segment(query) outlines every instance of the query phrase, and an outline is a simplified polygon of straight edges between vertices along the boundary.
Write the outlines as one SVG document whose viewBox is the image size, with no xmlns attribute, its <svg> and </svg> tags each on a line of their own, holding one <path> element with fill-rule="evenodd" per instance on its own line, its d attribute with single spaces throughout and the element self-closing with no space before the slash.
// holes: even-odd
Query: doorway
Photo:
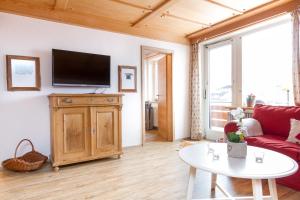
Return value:
<svg viewBox="0 0 300 200">
<path fill-rule="evenodd" d="M 146 142 L 161 141 L 174 141 L 173 130 L 173 123 L 172 78 L 172 58 L 173 52 L 169 50 L 161 49 L 150 47 L 142 46 L 141 54 L 142 70 L 142 125 L 143 129 L 142 134 L 142 145 Z"/>
</svg>

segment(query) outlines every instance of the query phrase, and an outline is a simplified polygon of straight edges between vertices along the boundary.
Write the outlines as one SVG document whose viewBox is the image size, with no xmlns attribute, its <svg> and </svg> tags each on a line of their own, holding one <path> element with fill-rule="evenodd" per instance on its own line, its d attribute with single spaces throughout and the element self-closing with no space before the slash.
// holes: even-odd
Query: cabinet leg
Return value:
<svg viewBox="0 0 300 200">
<path fill-rule="evenodd" d="M 59 167 L 57 166 L 52 168 L 54 169 L 53 170 L 56 172 L 60 171 L 59 170 Z"/>
<path fill-rule="evenodd" d="M 120 153 L 118 156 L 117 154 L 117 158 L 120 159 L 121 157 Z"/>
</svg>

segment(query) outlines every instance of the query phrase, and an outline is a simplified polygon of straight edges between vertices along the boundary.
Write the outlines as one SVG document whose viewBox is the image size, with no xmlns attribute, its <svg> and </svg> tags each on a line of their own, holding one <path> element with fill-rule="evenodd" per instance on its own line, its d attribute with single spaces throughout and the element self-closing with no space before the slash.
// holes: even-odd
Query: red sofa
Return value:
<svg viewBox="0 0 300 200">
<path fill-rule="evenodd" d="M 290 157 L 296 161 L 300 165 L 300 144 L 291 143 L 286 141 L 288 137 L 290 129 L 290 118 L 300 120 L 300 107 L 288 106 L 278 106 L 260 105 L 256 105 L 254 108 L 253 118 L 259 121 L 262 127 L 263 135 L 254 137 L 245 137 L 248 145 L 260 147 L 276 151 L 284 154 Z M 284 185 L 297 190 L 300 190 L 300 168 L 296 173 L 288 177 L 277 179 L 277 183 Z M 236 126 L 233 122 L 229 122 L 224 128 L 225 134 L 230 130 Z"/>
</svg>

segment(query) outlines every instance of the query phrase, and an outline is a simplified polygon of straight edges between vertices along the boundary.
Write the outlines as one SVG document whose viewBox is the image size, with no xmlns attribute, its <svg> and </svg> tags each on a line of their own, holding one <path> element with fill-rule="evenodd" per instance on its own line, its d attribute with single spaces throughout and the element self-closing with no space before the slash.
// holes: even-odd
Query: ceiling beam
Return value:
<svg viewBox="0 0 300 200">
<path fill-rule="evenodd" d="M 67 8 L 69 1 L 70 0 L 56 0 L 55 2 L 54 9 L 57 10 L 63 10 L 67 9 Z"/>
<path fill-rule="evenodd" d="M 192 23 L 200 25 L 205 27 L 209 27 L 211 25 L 201 22 L 195 20 L 182 17 L 170 14 L 169 12 L 166 12 L 162 14 L 162 17 L 168 17 L 176 19 L 183 21 Z"/>
<path fill-rule="evenodd" d="M 241 11 L 226 5 L 215 1 L 216 0 L 205 0 L 210 3 L 226 9 L 230 10 L 234 12 L 238 12 L 236 13 L 241 14 L 244 12 L 242 11 Z"/>
<path fill-rule="evenodd" d="M 131 27 L 131 24 L 121 21 L 109 18 L 104 16 L 100 16 L 89 14 L 84 14 L 77 12 L 72 11 L 68 9 L 64 10 L 59 9 L 55 10 L 53 9 L 53 5 L 48 6 L 46 3 L 41 5 L 33 3 L 36 1 L 20 1 L 16 4 L 14 0 L 0 0 L 0 12 L 10 13 L 30 17 L 63 23 L 68 24 L 91 28 L 105 30 L 120 33 L 139 36 L 144 37 L 161 40 L 185 44 L 189 44 L 189 40 L 185 37 L 183 35 L 172 32 L 168 30 L 157 29 L 156 27 L 142 27 L 144 28 Z"/>
<path fill-rule="evenodd" d="M 125 2 L 121 0 L 110 0 L 113 2 L 117 3 L 131 7 L 137 8 L 140 9 L 147 11 L 152 12 L 152 8 L 151 10 L 150 6 L 148 7 L 146 7 L 135 4 L 129 2 Z"/>
<path fill-rule="evenodd" d="M 178 19 L 179 20 L 196 24 L 201 25 L 205 27 L 209 27 L 211 25 L 207 24 L 203 23 L 204 22 L 199 22 L 199 21 L 186 18 L 177 16 L 175 15 L 170 14 L 169 12 L 166 12 L 162 14 L 162 17 L 169 17 L 174 19 Z M 131 7 L 132 7 L 144 10 L 144 12 L 151 12 L 154 10 L 150 8 L 152 7 L 150 6 L 146 7 L 131 3 L 122 1 L 123 0 L 109 0 L 113 2 L 114 2 Z"/>
<path fill-rule="evenodd" d="M 197 31 L 188 35 L 187 36 L 191 43 L 195 43 L 211 39 L 228 33 L 233 32 L 238 30 L 272 18 L 292 11 L 300 6 L 300 1 L 290 0 L 280 0 L 278 1 L 272 1 L 263 5 L 257 7 L 247 11 L 244 14 L 233 17 L 215 24 L 210 27 Z"/>
<path fill-rule="evenodd" d="M 148 22 L 155 17 L 160 15 L 165 12 L 165 11 L 176 3 L 177 3 L 181 0 L 165 0 L 165 1 L 152 10 L 152 12 L 146 14 L 137 20 L 132 24 L 132 27 L 138 27 L 136 26 L 147 24 L 147 22 Z"/>
</svg>

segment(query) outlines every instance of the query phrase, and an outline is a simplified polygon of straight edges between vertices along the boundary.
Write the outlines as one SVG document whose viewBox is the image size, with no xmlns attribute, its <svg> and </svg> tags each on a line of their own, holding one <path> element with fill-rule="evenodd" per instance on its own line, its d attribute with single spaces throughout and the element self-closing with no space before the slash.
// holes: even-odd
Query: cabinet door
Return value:
<svg viewBox="0 0 300 200">
<path fill-rule="evenodd" d="M 70 162 L 79 161 L 84 159 L 91 154 L 90 139 L 91 135 L 89 129 L 89 115 L 88 108 L 62 108 L 57 111 L 56 132 L 56 140 L 55 142 L 58 147 L 59 148 L 55 148 L 57 152 L 59 162 L 67 163 Z"/>
<path fill-rule="evenodd" d="M 111 154 L 113 154 L 118 151 L 118 142 L 119 138 L 118 134 L 119 130 L 118 123 L 118 109 L 113 107 L 96 107 L 91 109 L 92 125 L 92 154 L 95 156 L 103 156 Z"/>
</svg>

